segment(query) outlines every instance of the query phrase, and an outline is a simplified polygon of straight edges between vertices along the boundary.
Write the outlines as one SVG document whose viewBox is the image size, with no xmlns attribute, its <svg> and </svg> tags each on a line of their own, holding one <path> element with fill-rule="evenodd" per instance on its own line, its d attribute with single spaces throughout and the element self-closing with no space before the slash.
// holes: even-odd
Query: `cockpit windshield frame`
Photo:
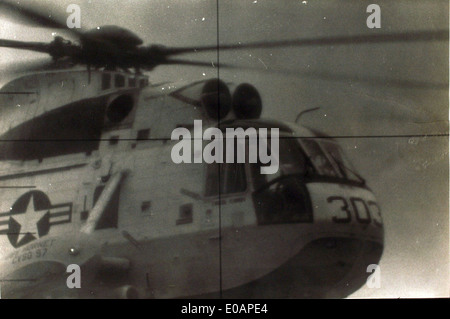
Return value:
<svg viewBox="0 0 450 319">
<path fill-rule="evenodd" d="M 299 138 L 298 140 L 302 148 L 306 155 L 310 160 L 317 174 L 320 176 L 344 180 L 364 185 L 365 181 L 356 171 L 349 160 L 348 160 L 340 146 L 335 141 L 331 140 L 312 138 Z M 333 155 L 330 147 L 334 148 L 335 154 Z"/>
</svg>

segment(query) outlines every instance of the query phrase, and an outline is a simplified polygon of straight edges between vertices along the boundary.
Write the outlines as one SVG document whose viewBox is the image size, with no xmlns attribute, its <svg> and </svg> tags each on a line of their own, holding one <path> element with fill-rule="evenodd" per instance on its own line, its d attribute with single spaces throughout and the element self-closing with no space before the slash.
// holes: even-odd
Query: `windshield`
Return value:
<svg viewBox="0 0 450 319">
<path fill-rule="evenodd" d="M 306 152 L 319 175 L 330 177 L 336 177 L 358 182 L 363 183 L 365 182 L 356 171 L 348 160 L 344 155 L 339 145 L 332 141 L 322 140 L 302 139 L 301 142 L 304 147 Z"/>
<path fill-rule="evenodd" d="M 260 168 L 262 164 L 259 162 L 250 165 L 256 190 L 265 185 L 282 176 L 291 175 L 316 175 L 338 179 L 351 181 L 363 184 L 364 181 L 344 155 L 339 145 L 333 141 L 329 140 L 315 139 L 297 139 L 280 137 L 279 142 L 279 170 L 274 174 L 268 174 L 266 175 L 260 174 Z M 310 160 L 311 164 L 307 163 L 307 158 Z"/>
</svg>

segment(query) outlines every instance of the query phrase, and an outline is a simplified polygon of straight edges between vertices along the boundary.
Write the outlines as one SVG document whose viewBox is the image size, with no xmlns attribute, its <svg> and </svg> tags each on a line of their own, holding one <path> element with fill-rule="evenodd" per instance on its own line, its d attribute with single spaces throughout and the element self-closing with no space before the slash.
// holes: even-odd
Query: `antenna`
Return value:
<svg viewBox="0 0 450 319">
<path fill-rule="evenodd" d="M 320 109 L 320 107 L 314 107 L 316 108 L 311 108 L 300 112 L 297 116 L 295 122 L 295 123 L 299 123 L 298 122 L 302 116 L 303 115 L 306 113 L 315 111 Z"/>
</svg>

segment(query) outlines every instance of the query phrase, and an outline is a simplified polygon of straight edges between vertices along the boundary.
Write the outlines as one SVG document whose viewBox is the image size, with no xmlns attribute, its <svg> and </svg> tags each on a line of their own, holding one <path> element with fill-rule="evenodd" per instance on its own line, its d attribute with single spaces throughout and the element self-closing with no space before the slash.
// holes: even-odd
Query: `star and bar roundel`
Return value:
<svg viewBox="0 0 450 319">
<path fill-rule="evenodd" d="M 47 235 L 52 226 L 71 222 L 72 214 L 72 203 L 67 203 L 52 205 L 48 196 L 42 191 L 34 190 L 21 195 L 11 207 L 10 211 L 0 213 L 0 234 L 7 236 L 12 246 L 16 248 L 24 245 L 36 239 Z"/>
</svg>

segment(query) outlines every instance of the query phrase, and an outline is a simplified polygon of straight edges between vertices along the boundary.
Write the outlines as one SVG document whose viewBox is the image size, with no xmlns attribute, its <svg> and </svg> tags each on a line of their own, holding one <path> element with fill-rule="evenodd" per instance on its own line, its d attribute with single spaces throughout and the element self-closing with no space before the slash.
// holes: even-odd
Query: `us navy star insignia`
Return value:
<svg viewBox="0 0 450 319">
<path fill-rule="evenodd" d="M 0 234 L 7 235 L 12 246 L 17 248 L 48 234 L 52 226 L 71 222 L 72 214 L 72 203 L 67 203 L 52 205 L 49 198 L 44 192 L 35 190 L 26 193 L 19 197 L 8 212 L 0 213 Z"/>
<path fill-rule="evenodd" d="M 32 235 L 35 239 L 39 237 L 39 233 L 38 224 L 49 211 L 48 209 L 42 210 L 36 210 L 35 207 L 33 194 L 29 200 L 27 208 L 25 213 L 20 214 L 9 217 L 13 219 L 20 225 L 20 232 L 18 233 L 18 237 L 17 242 L 20 243 L 24 237 L 28 234 Z"/>
</svg>

